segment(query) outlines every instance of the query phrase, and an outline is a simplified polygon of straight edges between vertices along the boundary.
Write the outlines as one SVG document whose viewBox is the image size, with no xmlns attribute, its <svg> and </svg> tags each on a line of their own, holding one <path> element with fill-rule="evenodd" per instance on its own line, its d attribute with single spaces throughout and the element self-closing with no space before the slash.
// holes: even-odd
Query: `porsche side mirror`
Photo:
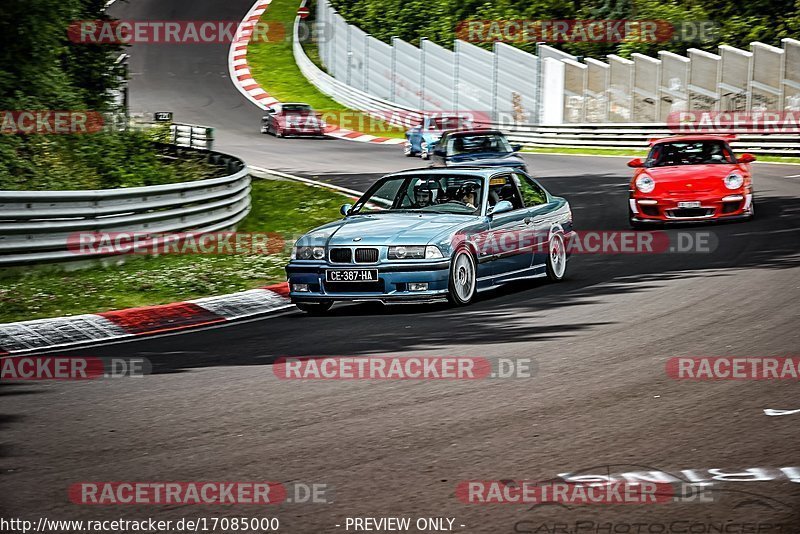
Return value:
<svg viewBox="0 0 800 534">
<path fill-rule="evenodd" d="M 628 168 L 629 167 L 634 168 L 640 168 L 645 166 L 640 158 L 636 158 L 631 160 L 627 163 Z"/>
<path fill-rule="evenodd" d="M 277 109 L 269 107 L 271 108 L 267 108 L 266 111 L 269 114 L 275 114 Z"/>
<path fill-rule="evenodd" d="M 518 144 L 514 144 L 516 145 L 511 145 L 512 149 L 514 152 L 518 152 L 522 149 L 522 145 Z"/>
<path fill-rule="evenodd" d="M 501 200 L 494 206 L 489 208 L 489 215 L 495 215 L 511 211 L 513 210 L 513 206 L 511 202 L 506 200 Z"/>
<path fill-rule="evenodd" d="M 440 148 L 435 148 L 433 152 L 434 155 L 442 158 L 446 157 L 446 153 L 444 149 Z"/>
<path fill-rule="evenodd" d="M 352 207 L 353 206 L 349 204 L 345 204 L 341 206 L 340 211 L 341 215 L 346 216 L 348 216 Z"/>
<path fill-rule="evenodd" d="M 747 164 L 756 161 L 756 157 L 749 153 L 744 153 L 737 159 L 738 163 L 742 163 Z"/>
</svg>

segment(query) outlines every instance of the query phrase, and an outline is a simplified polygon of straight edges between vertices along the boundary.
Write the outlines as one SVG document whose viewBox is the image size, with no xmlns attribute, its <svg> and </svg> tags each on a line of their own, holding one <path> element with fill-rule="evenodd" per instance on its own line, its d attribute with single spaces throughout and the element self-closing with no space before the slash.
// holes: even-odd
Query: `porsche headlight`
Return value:
<svg viewBox="0 0 800 534">
<path fill-rule="evenodd" d="M 290 258 L 290 259 L 303 260 L 320 260 L 325 258 L 325 251 L 324 247 L 294 246 Z"/>
<path fill-rule="evenodd" d="M 645 193 L 649 193 L 653 191 L 655 187 L 655 182 L 650 176 L 646 174 L 642 174 L 636 179 L 635 183 L 636 187 L 640 192 Z"/>
<path fill-rule="evenodd" d="M 744 182 L 743 178 L 740 174 L 734 173 L 730 173 L 724 180 L 725 186 L 729 189 L 737 189 L 741 187 Z"/>
<path fill-rule="evenodd" d="M 443 258 L 441 251 L 435 246 L 394 246 L 389 247 L 387 257 L 394 260 L 413 259 L 438 259 Z"/>
</svg>

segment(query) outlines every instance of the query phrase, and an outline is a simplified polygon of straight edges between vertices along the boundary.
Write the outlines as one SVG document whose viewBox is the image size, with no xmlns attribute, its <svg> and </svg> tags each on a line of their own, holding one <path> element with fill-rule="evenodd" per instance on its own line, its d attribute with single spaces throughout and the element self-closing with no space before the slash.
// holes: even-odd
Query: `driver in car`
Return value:
<svg viewBox="0 0 800 534">
<path fill-rule="evenodd" d="M 468 207 L 475 209 L 477 202 L 477 192 L 479 188 L 478 184 L 474 182 L 467 182 L 459 188 L 456 197 Z"/>
</svg>

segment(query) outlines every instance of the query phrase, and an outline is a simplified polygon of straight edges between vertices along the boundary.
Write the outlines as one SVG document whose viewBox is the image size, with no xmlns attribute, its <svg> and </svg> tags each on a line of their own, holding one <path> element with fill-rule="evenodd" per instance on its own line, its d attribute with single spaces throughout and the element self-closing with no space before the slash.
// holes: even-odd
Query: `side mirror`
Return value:
<svg viewBox="0 0 800 534">
<path fill-rule="evenodd" d="M 351 209 L 352 209 L 352 205 L 348 204 L 345 204 L 341 206 L 340 210 L 340 214 L 344 216 L 348 216 Z"/>
<path fill-rule="evenodd" d="M 644 167 L 644 164 L 640 158 L 637 158 L 630 160 L 627 164 L 628 167 L 635 168 L 639 168 Z"/>
<path fill-rule="evenodd" d="M 747 164 L 756 161 L 756 157 L 749 153 L 743 153 L 737 160 L 738 163 L 742 163 Z"/>
<path fill-rule="evenodd" d="M 511 211 L 513 210 L 513 206 L 511 202 L 506 200 L 501 200 L 494 206 L 489 208 L 489 215 L 495 215 Z"/>
<path fill-rule="evenodd" d="M 276 109 L 271 107 L 269 108 L 267 108 L 266 111 L 269 114 L 274 114 L 276 113 Z"/>
<path fill-rule="evenodd" d="M 512 149 L 514 152 L 518 152 L 522 149 L 522 145 L 518 144 L 514 144 L 516 145 L 511 145 Z"/>
<path fill-rule="evenodd" d="M 446 157 L 446 151 L 442 148 L 435 148 L 433 152 L 434 155 L 442 158 Z"/>
</svg>

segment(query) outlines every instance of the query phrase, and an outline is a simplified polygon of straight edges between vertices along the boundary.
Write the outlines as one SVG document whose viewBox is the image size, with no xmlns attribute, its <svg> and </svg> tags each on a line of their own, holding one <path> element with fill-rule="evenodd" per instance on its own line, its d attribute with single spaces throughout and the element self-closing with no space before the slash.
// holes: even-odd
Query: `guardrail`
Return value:
<svg viewBox="0 0 800 534">
<path fill-rule="evenodd" d="M 579 148 L 641 150 L 648 149 L 650 138 L 676 135 L 663 123 L 595 123 L 556 125 L 551 126 L 517 123 L 492 123 L 488 126 L 506 131 L 512 142 L 535 148 Z M 300 21 L 299 17 L 295 20 L 293 43 L 294 58 L 301 72 L 315 87 L 341 104 L 357 110 L 368 112 L 400 112 L 395 116 L 421 118 L 424 113 L 437 113 L 433 111 L 423 112 L 376 97 L 340 81 L 320 69 L 307 56 L 298 38 L 298 28 Z M 742 131 L 731 145 L 736 151 L 786 156 L 800 156 L 800 139 L 797 135 L 779 134 L 755 134 Z M 373 113 L 377 118 L 382 116 Z"/>
<path fill-rule="evenodd" d="M 214 136 L 214 128 L 200 125 L 195 125 L 191 124 L 143 121 L 136 118 L 129 122 L 129 127 L 140 130 L 144 130 L 169 127 L 169 132 L 164 131 L 165 135 L 160 140 L 160 141 L 181 147 L 193 148 L 203 150 L 213 150 Z"/>
<path fill-rule="evenodd" d="M 178 153 L 188 150 L 206 154 L 209 162 L 220 165 L 221 171 L 228 173 L 218 178 L 173 184 L 119 189 L 71 191 L 0 191 L 0 267 L 50 262 L 84 260 L 109 255 L 101 253 L 76 253 L 69 238 L 79 232 L 132 232 L 154 234 L 177 232 L 210 232 L 234 228 L 250 211 L 250 177 L 245 163 L 240 159 L 221 153 L 178 149 Z"/>
</svg>

